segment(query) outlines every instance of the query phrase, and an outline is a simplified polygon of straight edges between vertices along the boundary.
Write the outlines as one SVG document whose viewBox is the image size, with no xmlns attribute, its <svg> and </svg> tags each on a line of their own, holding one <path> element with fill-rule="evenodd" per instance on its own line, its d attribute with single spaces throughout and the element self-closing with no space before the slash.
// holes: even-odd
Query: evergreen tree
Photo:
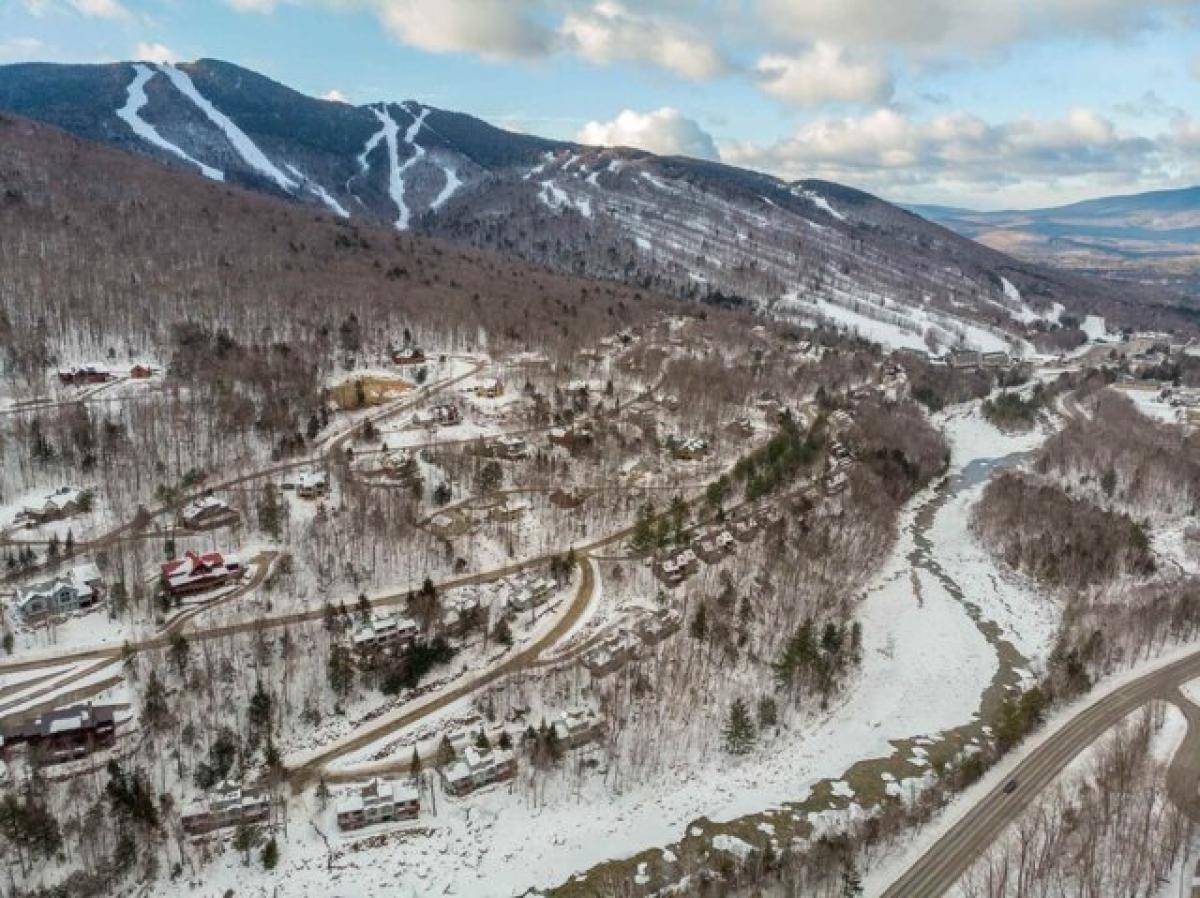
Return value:
<svg viewBox="0 0 1200 898">
<path fill-rule="evenodd" d="M 732 702 L 723 732 L 725 744 L 725 749 L 728 753 L 739 755 L 748 753 L 752 748 L 756 738 L 754 724 L 745 703 L 740 697 Z"/>
<path fill-rule="evenodd" d="M 277 865 L 279 858 L 279 852 L 276 840 L 272 835 L 267 841 L 260 855 L 261 862 L 265 870 L 273 870 Z"/>
<path fill-rule="evenodd" d="M 456 759 L 456 753 L 447 735 L 443 735 L 442 739 L 439 745 L 436 757 L 436 762 L 439 769 L 454 763 Z"/>
<path fill-rule="evenodd" d="M 339 697 L 343 697 L 349 693 L 353 685 L 355 672 L 353 659 L 348 648 L 341 645 L 333 645 L 330 650 L 330 655 L 328 667 L 328 676 L 330 687 Z"/>
<path fill-rule="evenodd" d="M 419 752 L 416 744 L 414 744 L 410 764 L 410 774 L 414 781 L 419 782 L 422 769 L 422 764 Z"/>
<path fill-rule="evenodd" d="M 186 671 L 190 655 L 190 644 L 180 631 L 173 631 L 170 637 L 168 651 L 168 656 L 181 678 Z"/>
<path fill-rule="evenodd" d="M 689 635 L 694 639 L 702 641 L 707 637 L 708 629 L 706 603 L 701 600 L 689 626 Z"/>
</svg>

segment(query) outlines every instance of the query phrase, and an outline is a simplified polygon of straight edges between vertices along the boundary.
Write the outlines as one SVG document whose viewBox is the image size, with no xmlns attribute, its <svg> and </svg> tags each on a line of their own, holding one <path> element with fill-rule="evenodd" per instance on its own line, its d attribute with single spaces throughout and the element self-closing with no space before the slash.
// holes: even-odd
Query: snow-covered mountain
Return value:
<svg viewBox="0 0 1200 898">
<path fill-rule="evenodd" d="M 88 66 L 29 64 L 0 67 L 0 108 L 197 173 L 310 204 L 326 213 L 428 233 L 515 255 L 570 273 L 622 280 L 712 303 L 754 303 L 784 315 L 840 321 L 912 346 L 1024 347 L 1059 327 L 1062 307 L 1077 318 L 1102 314 L 1112 323 L 1166 327 L 1186 325 L 1173 301 L 1017 261 L 860 191 L 823 181 L 794 182 L 711 162 L 555 141 L 504 131 L 473 117 L 408 101 L 357 106 L 311 98 L 238 66 L 212 59 L 177 66 L 138 62 Z"/>
</svg>

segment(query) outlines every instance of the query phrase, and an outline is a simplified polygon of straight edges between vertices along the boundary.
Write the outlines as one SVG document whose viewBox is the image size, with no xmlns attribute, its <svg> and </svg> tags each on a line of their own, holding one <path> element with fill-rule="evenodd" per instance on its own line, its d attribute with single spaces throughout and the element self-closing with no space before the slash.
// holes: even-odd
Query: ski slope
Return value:
<svg viewBox="0 0 1200 898">
<path fill-rule="evenodd" d="M 215 125 L 220 128 L 237 152 L 250 167 L 268 177 L 285 190 L 294 190 L 298 185 L 275 165 L 234 122 L 200 93 L 188 75 L 171 64 L 163 63 L 158 67 L 171 81 L 174 86 L 185 96 Z"/>
<path fill-rule="evenodd" d="M 190 164 L 197 166 L 204 176 L 216 181 L 224 181 L 224 173 L 196 159 L 174 144 L 162 137 L 154 127 L 140 117 L 140 111 L 149 103 L 145 88 L 156 72 L 147 65 L 137 63 L 133 65 L 135 74 L 127 89 L 127 102 L 115 113 L 142 139 Z"/>
</svg>

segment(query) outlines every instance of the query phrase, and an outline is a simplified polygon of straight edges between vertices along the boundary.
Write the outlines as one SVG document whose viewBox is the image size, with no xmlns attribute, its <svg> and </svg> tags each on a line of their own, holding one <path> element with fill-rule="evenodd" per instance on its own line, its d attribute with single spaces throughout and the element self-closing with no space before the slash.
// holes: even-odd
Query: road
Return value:
<svg viewBox="0 0 1200 898">
<path fill-rule="evenodd" d="M 1026 755 L 1006 781 L 1016 780 L 1018 786 L 1010 795 L 1003 792 L 1003 782 L 981 799 L 882 894 L 880 898 L 935 898 L 948 892 L 979 856 L 995 843 L 1004 831 L 1080 752 L 1088 747 L 1129 714 L 1156 698 L 1178 703 L 1191 723 L 1197 712 L 1177 700 L 1179 686 L 1200 676 L 1200 650 L 1129 682 L 1092 703 Z M 1183 760 L 1172 765 L 1174 790 L 1188 791 L 1189 776 L 1193 797 L 1197 765 Z M 1195 726 L 1189 725 L 1189 734 L 1180 752 L 1200 744 Z M 1194 797 L 1183 809 L 1195 807 Z"/>
</svg>

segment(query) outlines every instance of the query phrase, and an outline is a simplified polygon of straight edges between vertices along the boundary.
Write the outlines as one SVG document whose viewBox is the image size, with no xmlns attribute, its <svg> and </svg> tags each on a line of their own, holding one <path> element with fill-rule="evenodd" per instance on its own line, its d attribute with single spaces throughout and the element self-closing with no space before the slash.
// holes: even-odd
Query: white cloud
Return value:
<svg viewBox="0 0 1200 898">
<path fill-rule="evenodd" d="M 694 121 L 685 117 L 676 109 L 665 107 L 645 114 L 626 109 L 610 122 L 591 121 L 578 132 L 577 141 L 592 145 L 635 147 L 662 155 L 681 155 L 707 159 L 718 159 L 719 155 L 712 137 Z"/>
<path fill-rule="evenodd" d="M 320 98 L 327 101 L 343 103 L 349 103 L 349 98 L 341 91 L 337 89 L 331 89 L 320 95 Z"/>
<path fill-rule="evenodd" d="M 172 49 L 164 44 L 156 42 L 140 42 L 135 46 L 134 55 L 135 60 L 161 63 L 166 62 L 174 63 L 179 60 L 178 54 Z"/>
<path fill-rule="evenodd" d="M 285 4 L 319 7 L 340 11 L 373 13 L 392 35 L 407 45 L 435 53 L 470 52 L 486 59 L 499 60 L 539 57 L 551 52 L 555 38 L 553 32 L 539 17 L 544 0 L 225 0 L 226 4 L 241 12 L 268 13 Z"/>
<path fill-rule="evenodd" d="M 111 19 L 126 19 L 130 17 L 130 11 L 117 0 L 69 0 L 70 5 L 80 14 L 89 17 Z"/>
<path fill-rule="evenodd" d="M 779 36 L 803 42 L 826 40 L 848 46 L 901 47 L 927 54 L 954 56 L 1008 46 L 1019 41 L 1068 35 L 1101 35 L 1120 39 L 1154 22 L 1155 14 L 1196 8 L 1195 0 L 1144 0 L 1138 4 L 1124 0 L 989 0 L 980 3 L 957 0 L 784 0 L 756 0 L 757 14 Z"/>
<path fill-rule="evenodd" d="M 0 40 L 0 61 L 28 61 L 44 54 L 46 46 L 41 40 L 31 37 L 16 37 Z"/>
<path fill-rule="evenodd" d="M 50 10 L 51 6 L 52 0 L 22 0 L 22 4 L 28 13 L 36 17 L 40 17 Z"/>
<path fill-rule="evenodd" d="M 814 106 L 829 102 L 877 103 L 891 99 L 892 82 L 886 65 L 878 58 L 854 58 L 841 47 L 823 41 L 819 41 L 805 52 L 798 55 L 769 54 L 760 58 L 754 69 L 757 79 L 764 92 L 794 106 Z"/>
<path fill-rule="evenodd" d="M 957 201 L 993 204 L 1002 190 L 1009 196 L 1046 197 L 1073 191 L 1100 192 L 1112 186 L 1150 184 L 1164 177 L 1168 150 L 1163 141 L 1124 133 L 1092 110 L 1076 109 L 1057 119 L 1021 118 L 993 125 L 970 113 L 958 112 L 920 121 L 892 109 L 881 109 L 862 116 L 815 120 L 802 125 L 791 138 L 766 146 L 736 142 L 720 147 L 723 160 L 768 171 L 786 178 L 821 178 L 911 198 L 958 197 Z"/>
<path fill-rule="evenodd" d="M 618 3 L 605 0 L 584 11 L 567 15 L 560 29 L 569 46 L 583 58 L 595 63 L 630 62 L 655 65 L 685 78 L 696 80 L 710 78 L 729 70 L 729 65 L 712 46 L 692 31 L 665 20 L 632 12 Z"/>
</svg>

